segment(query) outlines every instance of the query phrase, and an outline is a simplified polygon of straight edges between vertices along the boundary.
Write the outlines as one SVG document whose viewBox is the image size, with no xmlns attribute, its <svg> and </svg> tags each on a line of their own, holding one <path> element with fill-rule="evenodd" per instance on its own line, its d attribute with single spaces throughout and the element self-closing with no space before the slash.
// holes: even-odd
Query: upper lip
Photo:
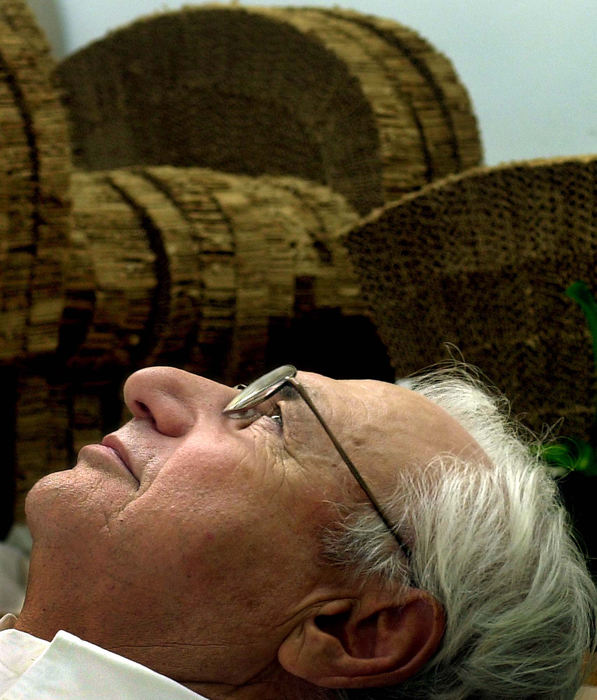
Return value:
<svg viewBox="0 0 597 700">
<path fill-rule="evenodd" d="M 116 434 L 112 433 L 104 437 L 101 442 L 102 445 L 110 448 L 115 451 L 122 462 L 135 478 L 139 481 L 139 477 L 133 468 L 130 461 L 126 448 Z"/>
</svg>

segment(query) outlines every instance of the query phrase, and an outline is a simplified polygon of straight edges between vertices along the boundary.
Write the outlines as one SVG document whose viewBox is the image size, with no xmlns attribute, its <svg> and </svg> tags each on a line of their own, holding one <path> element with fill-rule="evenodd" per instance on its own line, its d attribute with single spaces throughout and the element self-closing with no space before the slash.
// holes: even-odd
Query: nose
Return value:
<svg viewBox="0 0 597 700">
<path fill-rule="evenodd" d="M 137 371 L 128 378 L 124 387 L 124 401 L 135 418 L 150 420 L 158 432 L 171 437 L 178 437 L 184 435 L 193 427 L 200 416 L 209 417 L 220 421 L 222 409 L 237 392 L 231 388 L 185 371 L 170 367 L 151 367 Z"/>
</svg>

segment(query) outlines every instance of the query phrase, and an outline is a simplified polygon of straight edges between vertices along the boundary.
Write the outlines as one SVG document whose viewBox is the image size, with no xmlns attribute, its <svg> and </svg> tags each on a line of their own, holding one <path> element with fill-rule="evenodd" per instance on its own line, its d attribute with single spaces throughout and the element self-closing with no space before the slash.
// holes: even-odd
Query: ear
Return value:
<svg viewBox="0 0 597 700">
<path fill-rule="evenodd" d="M 279 661 L 286 671 L 315 685 L 331 688 L 360 688 L 386 686 L 402 682 L 417 672 L 432 656 L 440 644 L 445 628 L 445 618 L 442 606 L 432 595 L 419 589 L 411 588 L 395 597 L 371 584 L 367 586 L 357 598 L 338 599 L 326 602 L 300 623 L 284 641 L 277 652 Z"/>
</svg>

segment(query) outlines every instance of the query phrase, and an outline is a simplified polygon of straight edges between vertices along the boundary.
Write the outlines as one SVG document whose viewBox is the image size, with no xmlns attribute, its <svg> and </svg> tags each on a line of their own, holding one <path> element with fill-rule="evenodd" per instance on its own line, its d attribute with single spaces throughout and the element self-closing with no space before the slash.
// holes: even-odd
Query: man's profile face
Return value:
<svg viewBox="0 0 597 700">
<path fill-rule="evenodd" d="M 133 374 L 125 386 L 125 398 L 134 418 L 99 445 L 82 448 L 75 468 L 48 476 L 34 488 L 28 501 L 28 516 L 46 581 L 56 580 L 55 600 L 81 612 L 77 618 L 82 628 L 70 631 L 126 654 L 134 627 L 135 644 L 180 644 L 180 637 L 201 641 L 208 635 L 215 647 L 238 643 L 239 638 L 256 646 L 272 643 L 272 634 L 283 636 L 311 592 L 324 588 L 338 577 L 338 572 L 320 561 L 318 539 L 322 527 L 333 525 L 339 514 L 333 504 L 364 500 L 359 488 L 313 415 L 298 395 L 273 397 L 283 421 L 268 415 L 231 419 L 221 412 L 237 390 L 173 368 L 150 368 Z M 298 377 L 373 490 L 381 495 L 393 486 L 391 476 L 397 469 L 415 468 L 441 451 L 458 451 L 469 437 L 439 409 L 410 391 L 380 382 L 335 380 L 301 372 Z M 85 616 L 89 609 L 102 609 L 102 616 Z"/>
</svg>

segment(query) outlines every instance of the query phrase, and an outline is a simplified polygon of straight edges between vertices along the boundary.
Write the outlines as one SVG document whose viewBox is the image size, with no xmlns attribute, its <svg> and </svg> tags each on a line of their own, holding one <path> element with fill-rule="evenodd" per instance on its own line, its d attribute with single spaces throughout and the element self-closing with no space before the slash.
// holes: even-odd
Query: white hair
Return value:
<svg viewBox="0 0 597 700">
<path fill-rule="evenodd" d="M 594 624 L 597 605 L 595 588 L 571 535 L 567 514 L 559 499 L 557 486 L 519 429 L 506 417 L 503 398 L 490 395 L 478 382 L 460 372 L 434 373 L 414 380 L 410 387 L 446 410 L 476 439 L 491 463 L 470 463 L 454 457 L 439 457 L 418 475 L 398 465 L 395 495 L 385 502 L 386 510 L 396 518 L 399 531 L 413 532 L 411 560 L 405 565 L 385 527 L 367 505 L 346 518 L 341 532 L 329 533 L 324 544 L 325 556 L 361 577 L 377 577 L 398 589 L 408 583 L 431 593 L 443 604 L 446 614 L 446 629 L 443 641 L 434 658 L 414 677 L 395 687 L 337 692 L 339 698 L 454 700 L 469 698 L 572 699 L 581 682 L 585 655 L 594 648 Z"/>
</svg>

